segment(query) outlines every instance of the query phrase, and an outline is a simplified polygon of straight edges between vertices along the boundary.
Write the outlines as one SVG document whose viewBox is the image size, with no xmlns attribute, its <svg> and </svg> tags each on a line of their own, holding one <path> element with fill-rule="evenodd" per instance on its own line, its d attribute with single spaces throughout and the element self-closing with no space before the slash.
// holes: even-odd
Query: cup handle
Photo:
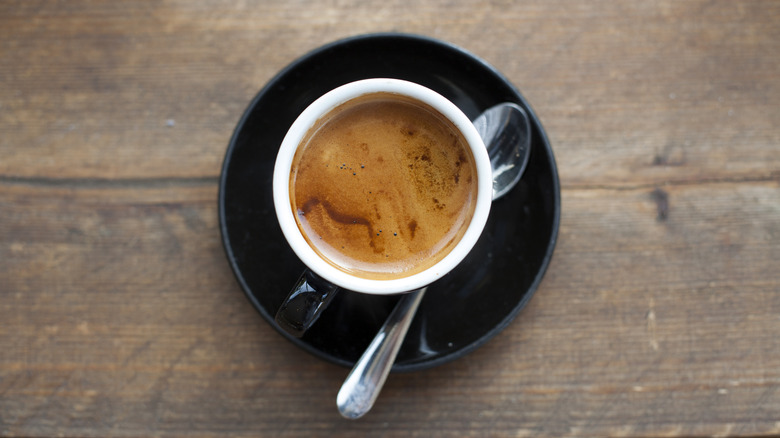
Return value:
<svg viewBox="0 0 780 438">
<path fill-rule="evenodd" d="M 317 320 L 336 294 L 338 287 L 325 280 L 307 268 L 301 276 L 276 313 L 275 322 L 284 330 L 293 336 L 300 338 Z"/>
</svg>

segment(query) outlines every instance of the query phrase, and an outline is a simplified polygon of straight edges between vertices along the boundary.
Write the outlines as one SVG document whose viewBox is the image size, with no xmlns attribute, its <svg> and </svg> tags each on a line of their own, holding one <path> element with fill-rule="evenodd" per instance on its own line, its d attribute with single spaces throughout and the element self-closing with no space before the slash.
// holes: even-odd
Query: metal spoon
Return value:
<svg viewBox="0 0 780 438">
<path fill-rule="evenodd" d="M 481 114 L 473 123 L 486 146 L 491 163 L 493 182 L 493 191 L 492 200 L 494 201 L 506 194 L 515 186 L 520 179 L 526 167 L 530 153 L 530 122 L 524 110 L 514 103 L 503 103 L 490 108 Z"/>
<path fill-rule="evenodd" d="M 371 409 L 382 388 L 420 303 L 428 287 L 405 294 L 399 301 L 369 346 L 355 365 L 343 384 L 337 396 L 337 406 L 342 416 L 351 419 L 358 419 Z M 524 109 L 513 103 L 502 103 L 487 110 L 477 118 L 473 122 L 485 144 L 490 157 L 493 174 L 493 200 L 498 199 L 514 187 L 519 180 L 527 164 L 530 150 L 530 124 Z"/>
</svg>

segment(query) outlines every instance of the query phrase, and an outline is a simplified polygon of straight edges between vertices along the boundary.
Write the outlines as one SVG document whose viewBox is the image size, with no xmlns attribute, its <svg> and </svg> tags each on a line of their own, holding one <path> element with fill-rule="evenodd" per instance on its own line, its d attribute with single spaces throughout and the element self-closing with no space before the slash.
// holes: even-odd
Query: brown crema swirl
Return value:
<svg viewBox="0 0 780 438">
<path fill-rule="evenodd" d="M 477 178 L 475 162 L 465 138 L 449 120 L 428 105 L 407 97 L 386 93 L 373 93 L 352 100 L 330 111 L 311 128 L 299 146 L 293 159 L 290 181 L 290 202 L 299 228 L 309 244 L 319 256 L 338 269 L 359 277 L 371 279 L 396 279 L 422 272 L 444 258 L 458 243 L 466 231 L 474 212 L 477 193 Z"/>
</svg>

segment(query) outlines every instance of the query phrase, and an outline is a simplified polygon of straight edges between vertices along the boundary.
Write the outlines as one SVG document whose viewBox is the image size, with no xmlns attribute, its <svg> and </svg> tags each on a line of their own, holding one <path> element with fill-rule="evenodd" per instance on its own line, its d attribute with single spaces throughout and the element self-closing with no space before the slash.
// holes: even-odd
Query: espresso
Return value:
<svg viewBox="0 0 780 438">
<path fill-rule="evenodd" d="M 310 246 L 326 261 L 341 270 L 362 278 L 377 279 L 393 279 L 405 277 L 425 270 L 444 258 L 457 244 L 467 229 L 474 212 L 477 193 L 477 172 L 473 156 L 465 139 L 451 122 L 433 108 L 412 99 L 388 93 L 374 93 L 355 99 L 336 108 L 326 115 L 307 133 L 294 156 L 290 180 L 290 202 L 299 228 Z"/>
</svg>

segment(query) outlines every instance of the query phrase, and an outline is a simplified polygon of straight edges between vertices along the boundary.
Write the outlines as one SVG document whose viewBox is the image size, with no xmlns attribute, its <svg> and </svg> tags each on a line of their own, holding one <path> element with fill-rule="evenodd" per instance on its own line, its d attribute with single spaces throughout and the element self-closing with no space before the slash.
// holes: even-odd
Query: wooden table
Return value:
<svg viewBox="0 0 780 438">
<path fill-rule="evenodd" d="M 0 5 L 0 436 L 597 436 L 760 435 L 780 433 L 780 1 L 607 2 L 603 1 L 460 1 L 232 2 L 191 1 L 63 2 L 3 1 Z M 348 370 L 312 357 L 278 335 L 248 303 L 229 268 L 220 241 L 217 216 L 218 175 L 232 130 L 253 95 L 286 64 L 322 44 L 352 35 L 389 30 L 427 35 L 454 43 L 489 61 L 517 85 L 537 112 L 549 134 L 559 166 L 563 204 L 559 242 L 547 275 L 530 303 L 504 332 L 467 357 L 423 372 L 393 374 L 373 410 L 359 421 L 342 420 L 335 408 L 335 395 Z"/>
</svg>

